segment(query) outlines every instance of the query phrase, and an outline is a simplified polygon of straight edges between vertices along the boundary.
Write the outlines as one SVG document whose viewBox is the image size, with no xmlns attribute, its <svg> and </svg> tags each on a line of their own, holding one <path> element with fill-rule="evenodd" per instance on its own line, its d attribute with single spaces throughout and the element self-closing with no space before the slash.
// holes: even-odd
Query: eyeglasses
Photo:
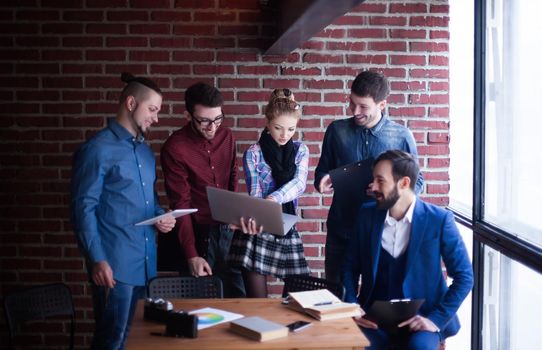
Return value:
<svg viewBox="0 0 542 350">
<path fill-rule="evenodd" d="M 205 128 L 209 127 L 212 124 L 216 125 L 214 126 L 219 126 L 223 121 L 226 115 L 222 114 L 213 119 L 214 120 L 206 119 L 201 119 L 193 115 L 192 116 L 193 120 L 197 122 L 200 125 Z"/>
</svg>

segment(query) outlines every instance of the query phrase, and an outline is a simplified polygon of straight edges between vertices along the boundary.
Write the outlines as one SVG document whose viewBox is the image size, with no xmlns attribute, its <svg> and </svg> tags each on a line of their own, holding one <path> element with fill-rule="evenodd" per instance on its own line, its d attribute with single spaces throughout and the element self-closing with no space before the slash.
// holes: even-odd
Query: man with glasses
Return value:
<svg viewBox="0 0 542 350">
<path fill-rule="evenodd" d="M 243 282 L 240 271 L 229 267 L 225 260 L 229 250 L 233 233 L 227 226 L 212 220 L 205 187 L 211 186 L 235 192 L 237 181 L 237 171 L 235 143 L 231 130 L 221 126 L 225 116 L 222 111 L 223 97 L 217 89 L 204 83 L 196 83 L 188 88 L 185 93 L 185 106 L 188 123 L 169 137 L 161 151 L 161 161 L 168 198 L 172 209 L 198 208 L 198 211 L 191 216 L 184 216 L 177 219 L 176 235 L 160 237 L 158 249 L 158 262 L 160 270 L 178 269 L 181 273 L 196 276 L 216 275 L 223 281 L 225 297 L 244 297 L 245 293 Z"/>
<path fill-rule="evenodd" d="M 334 121 L 328 126 L 324 138 L 320 160 L 316 169 L 314 183 L 317 190 L 322 193 L 333 193 L 333 185 L 329 174 L 330 170 L 359 161 L 371 158 L 375 159 L 382 153 L 388 150 L 396 149 L 405 151 L 416 156 L 417 152 L 415 141 L 411 132 L 405 127 L 390 120 L 387 116 L 383 115 L 390 89 L 387 78 L 381 73 L 369 71 L 363 71 L 353 81 L 351 89 L 349 106 L 353 117 Z M 354 218 L 346 217 L 345 213 L 352 211 L 346 209 L 350 204 L 343 198 L 335 194 L 328 214 L 325 254 L 325 275 L 328 280 L 341 281 L 341 266 L 348 240 L 351 234 Z M 416 193 L 420 192 L 423 186 L 423 179 L 421 172 L 416 183 Z"/>
</svg>

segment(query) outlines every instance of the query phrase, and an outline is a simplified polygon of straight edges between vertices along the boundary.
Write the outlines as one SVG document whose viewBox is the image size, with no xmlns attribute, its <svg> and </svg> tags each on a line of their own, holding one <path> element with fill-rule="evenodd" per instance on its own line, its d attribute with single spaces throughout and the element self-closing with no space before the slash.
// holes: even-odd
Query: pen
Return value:
<svg viewBox="0 0 542 350">
<path fill-rule="evenodd" d="M 329 305 L 333 303 L 332 301 L 327 301 L 323 302 L 319 302 L 314 304 L 313 306 L 318 306 Z"/>
</svg>

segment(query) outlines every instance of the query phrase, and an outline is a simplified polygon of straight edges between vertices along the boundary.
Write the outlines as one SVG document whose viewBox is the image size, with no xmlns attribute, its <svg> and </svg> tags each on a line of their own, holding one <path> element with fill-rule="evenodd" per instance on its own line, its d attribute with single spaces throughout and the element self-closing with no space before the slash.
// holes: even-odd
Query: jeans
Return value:
<svg viewBox="0 0 542 350">
<path fill-rule="evenodd" d="M 96 350 L 122 350 L 127 337 L 138 300 L 145 296 L 146 286 L 135 286 L 116 281 L 114 288 L 110 289 L 105 287 L 92 284 L 93 297 L 94 315 L 96 322 L 96 327 L 91 349 Z"/>
<path fill-rule="evenodd" d="M 385 331 L 381 329 L 374 329 L 362 328 L 364 335 L 369 339 L 371 346 L 365 349 L 370 350 L 387 350 L 391 345 L 393 349 L 418 350 L 438 350 L 441 339 L 440 338 L 440 334 L 437 332 L 419 331 L 415 332 L 407 332 L 405 336 L 398 338 L 393 338 Z"/>
<path fill-rule="evenodd" d="M 205 259 L 212 269 L 213 275 L 219 277 L 223 284 L 224 298 L 235 298 L 246 297 L 245 287 L 240 269 L 231 267 L 227 262 L 226 258 L 229 252 L 233 235 L 233 231 L 228 228 L 228 225 L 220 224 L 222 225 L 194 225 L 194 229 L 196 236 L 198 254 Z"/>
<path fill-rule="evenodd" d="M 325 256 L 325 278 L 328 280 L 341 283 L 342 281 L 343 268 L 342 267 L 344 259 L 347 249 L 347 240 L 336 235 L 330 235 L 329 231 L 326 237 Z"/>
</svg>

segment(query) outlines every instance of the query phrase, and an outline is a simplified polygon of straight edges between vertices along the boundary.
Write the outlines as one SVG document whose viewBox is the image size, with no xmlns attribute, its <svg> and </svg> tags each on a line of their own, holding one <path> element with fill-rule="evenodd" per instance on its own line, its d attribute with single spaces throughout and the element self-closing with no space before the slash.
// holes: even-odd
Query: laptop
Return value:
<svg viewBox="0 0 542 350">
<path fill-rule="evenodd" d="M 293 226 L 299 220 L 298 216 L 283 213 L 281 204 L 276 202 L 260 198 L 250 196 L 247 194 L 229 191 L 208 186 L 207 189 L 207 194 L 212 217 L 215 221 L 240 225 L 240 217 L 247 219 L 251 217 L 255 219 L 258 226 L 262 224 L 264 232 L 268 232 L 280 236 L 284 236 Z"/>
</svg>

